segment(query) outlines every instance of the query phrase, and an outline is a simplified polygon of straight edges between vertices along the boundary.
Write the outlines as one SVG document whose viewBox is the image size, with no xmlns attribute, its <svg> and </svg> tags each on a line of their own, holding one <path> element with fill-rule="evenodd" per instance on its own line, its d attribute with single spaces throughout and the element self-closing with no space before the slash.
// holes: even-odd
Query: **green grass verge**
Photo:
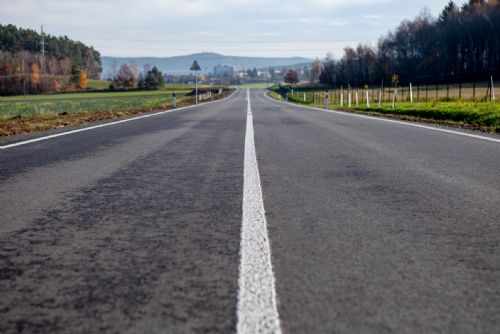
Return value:
<svg viewBox="0 0 500 334">
<path fill-rule="evenodd" d="M 486 102 L 458 100 L 446 101 L 437 101 L 412 103 L 408 102 L 397 102 L 393 109 L 392 103 L 382 103 L 380 107 L 377 103 L 372 103 L 369 108 L 365 104 L 360 102 L 358 107 L 352 107 L 353 110 L 366 113 L 379 114 L 401 118 L 428 120 L 440 123 L 453 124 L 466 127 L 470 127 L 500 133 L 500 102 Z M 303 92 L 293 95 L 289 92 L 288 97 L 289 102 L 298 103 L 317 107 L 324 108 L 324 103 L 312 103 L 312 92 L 306 92 L 306 102 L 303 98 Z M 345 100 L 343 109 L 337 101 L 330 104 L 330 109 L 334 109 L 348 111 L 347 104 Z M 272 92 L 273 97 L 280 97 L 276 92 Z"/>
<path fill-rule="evenodd" d="M 114 93 L 111 97 L 97 98 L 70 98 L 63 99 L 38 97 L 39 100 L 28 99 L 24 101 L 18 101 L 0 102 L 0 136 L 6 136 L 48 130 L 62 127 L 108 120 L 128 115 L 136 115 L 145 112 L 161 110 L 171 108 L 172 95 L 158 90 L 156 96 L 150 93 L 141 95 L 136 94 L 142 92 Z M 195 97 L 187 94 L 178 94 L 178 108 L 195 104 Z M 226 89 L 222 94 L 216 94 L 211 100 L 218 100 L 232 93 Z M 73 94 L 78 97 L 87 94 Z"/>
<path fill-rule="evenodd" d="M 6 97 L 0 98 L 0 118 L 5 119 L 17 116 L 28 116 L 50 114 L 59 114 L 79 112 L 123 111 L 141 109 L 151 109 L 160 108 L 172 101 L 172 91 L 140 91 L 136 92 L 96 93 L 79 93 L 48 95 L 41 95 Z M 177 91 L 178 103 L 182 100 L 187 93 L 191 92 L 191 90 L 184 90 L 182 91 Z"/>
<path fill-rule="evenodd" d="M 7 102 L 27 102 L 44 101 L 57 100 L 90 99 L 109 98 L 124 97 L 147 96 L 158 96 L 162 95 L 167 96 L 172 96 L 173 90 L 153 90 L 149 91 L 136 91 L 114 92 L 85 92 L 65 93 L 41 95 L 12 96 L 0 97 L 0 104 Z M 186 94 L 192 91 L 191 89 L 185 89 L 181 90 L 176 90 L 177 96 Z"/>
<path fill-rule="evenodd" d="M 107 90 L 112 83 L 111 81 L 103 80 L 95 80 L 89 79 L 88 82 L 88 88 L 90 89 L 101 90 Z M 160 89 L 163 90 L 168 90 L 179 89 L 183 90 L 188 89 L 193 89 L 196 87 L 193 85 L 187 84 L 183 84 L 167 83 Z M 204 86 L 199 86 L 202 87 Z"/>
<path fill-rule="evenodd" d="M 368 112 L 374 112 L 384 114 L 395 114 L 442 121 L 448 121 L 465 124 L 480 128 L 485 128 L 495 132 L 500 132 L 500 103 L 494 102 L 453 101 L 445 102 L 441 102 L 398 103 L 393 108 L 391 103 L 384 103 L 379 108 L 378 104 L 372 105 L 369 108 L 364 105 L 355 109 Z"/>
</svg>

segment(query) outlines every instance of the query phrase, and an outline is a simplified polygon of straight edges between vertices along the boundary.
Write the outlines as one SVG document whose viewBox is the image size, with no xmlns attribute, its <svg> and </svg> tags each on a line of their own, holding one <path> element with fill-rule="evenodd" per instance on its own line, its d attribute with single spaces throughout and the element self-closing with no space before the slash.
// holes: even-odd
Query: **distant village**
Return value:
<svg viewBox="0 0 500 334">
<path fill-rule="evenodd" d="M 293 69 L 298 73 L 300 81 L 309 81 L 310 79 L 311 65 L 301 65 L 282 67 L 271 67 L 263 69 L 258 69 L 256 68 L 244 70 L 236 70 L 231 66 L 218 64 L 207 74 L 200 74 L 198 82 L 203 84 L 222 85 L 236 85 L 252 83 L 270 83 L 283 82 L 285 73 L 290 69 Z M 165 83 L 175 83 L 194 84 L 195 80 L 194 74 L 189 74 L 177 75 L 165 74 Z"/>
</svg>

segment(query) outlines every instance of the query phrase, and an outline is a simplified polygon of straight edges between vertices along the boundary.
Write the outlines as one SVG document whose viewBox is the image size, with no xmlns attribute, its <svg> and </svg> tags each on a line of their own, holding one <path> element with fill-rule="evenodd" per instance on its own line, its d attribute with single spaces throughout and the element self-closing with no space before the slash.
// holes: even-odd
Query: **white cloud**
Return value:
<svg viewBox="0 0 500 334">
<path fill-rule="evenodd" d="M 38 29 L 43 24 L 47 32 L 54 35 L 66 35 L 92 45 L 106 55 L 140 55 L 163 56 L 202 51 L 215 51 L 237 54 L 321 56 L 327 52 L 341 50 L 346 45 L 351 45 L 351 41 L 374 42 L 390 28 L 397 26 L 401 19 L 415 17 L 423 6 L 428 6 L 437 13 L 449 0 L 328 0 L 309 0 L 295 1 L 269 0 L 61 0 L 0 0 L 0 20 L 2 24 L 12 23 L 27 28 Z M 314 44 L 317 39 L 327 40 Z"/>
</svg>

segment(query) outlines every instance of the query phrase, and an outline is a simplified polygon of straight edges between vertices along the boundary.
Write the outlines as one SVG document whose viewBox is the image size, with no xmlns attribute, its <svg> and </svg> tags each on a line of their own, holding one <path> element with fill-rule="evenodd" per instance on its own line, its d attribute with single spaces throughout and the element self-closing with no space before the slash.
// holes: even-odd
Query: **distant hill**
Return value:
<svg viewBox="0 0 500 334">
<path fill-rule="evenodd" d="M 184 74 L 189 73 L 189 69 L 195 59 L 198 61 L 204 73 L 212 72 L 214 67 L 219 64 L 233 66 L 235 70 L 245 70 L 250 68 L 254 68 L 278 67 L 294 65 L 301 63 L 311 63 L 311 59 L 299 57 L 281 58 L 248 57 L 234 56 L 228 56 L 215 53 L 199 53 L 190 55 L 161 58 L 147 57 L 128 58 L 108 57 L 102 57 L 103 74 L 104 78 L 108 77 L 111 71 L 113 62 L 119 67 L 123 63 L 135 62 L 139 70 L 142 70 L 143 66 L 147 64 L 158 67 L 163 73 L 170 74 Z"/>
</svg>

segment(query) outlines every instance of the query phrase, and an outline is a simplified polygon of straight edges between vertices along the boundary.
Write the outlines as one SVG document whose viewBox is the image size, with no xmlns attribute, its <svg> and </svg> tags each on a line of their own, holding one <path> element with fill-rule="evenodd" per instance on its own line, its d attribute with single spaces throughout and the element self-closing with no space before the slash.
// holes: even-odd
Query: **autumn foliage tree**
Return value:
<svg viewBox="0 0 500 334">
<path fill-rule="evenodd" d="M 70 88 L 86 87 L 88 78 L 99 79 L 102 70 L 100 53 L 80 42 L 71 40 L 67 37 L 58 37 L 45 35 L 45 54 L 41 55 L 40 44 L 41 37 L 39 33 L 33 30 L 19 28 L 13 25 L 0 25 L 0 95 L 10 95 L 49 92 Z M 72 69 L 80 69 L 85 72 L 87 79 L 80 82 L 81 75 L 76 72 L 72 74 Z"/>
<path fill-rule="evenodd" d="M 80 89 L 86 89 L 88 85 L 88 78 L 87 73 L 83 70 L 81 69 L 78 71 L 79 75 L 78 85 Z"/>
<path fill-rule="evenodd" d="M 284 79 L 285 83 L 291 84 L 295 84 L 299 82 L 298 74 L 297 71 L 296 71 L 292 69 L 288 69 L 285 75 Z"/>
<path fill-rule="evenodd" d="M 30 63 L 29 82 L 30 90 L 33 94 L 34 93 L 38 92 L 41 81 L 41 77 L 40 68 L 38 64 L 36 63 Z"/>
<path fill-rule="evenodd" d="M 113 81 L 116 87 L 123 88 L 129 88 L 134 87 L 137 81 L 137 72 L 134 67 L 134 66 L 127 64 L 122 64 L 119 69 L 118 72 L 113 79 Z"/>
</svg>

